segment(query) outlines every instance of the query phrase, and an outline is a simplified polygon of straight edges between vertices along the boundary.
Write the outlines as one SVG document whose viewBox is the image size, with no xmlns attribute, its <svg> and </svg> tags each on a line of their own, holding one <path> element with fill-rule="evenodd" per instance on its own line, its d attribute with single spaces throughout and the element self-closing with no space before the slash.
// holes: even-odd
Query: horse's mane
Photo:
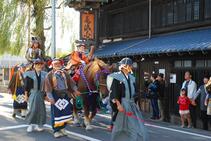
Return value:
<svg viewBox="0 0 211 141">
<path fill-rule="evenodd" d="M 88 70 L 94 72 L 97 70 L 105 68 L 107 68 L 108 65 L 101 60 L 97 58 L 96 58 L 85 67 L 84 72 L 87 72 Z"/>
<path fill-rule="evenodd" d="M 104 69 L 108 69 L 108 65 L 101 60 L 97 58 L 96 58 L 85 67 L 84 72 L 87 76 L 87 79 L 94 78 L 97 72 Z"/>
</svg>

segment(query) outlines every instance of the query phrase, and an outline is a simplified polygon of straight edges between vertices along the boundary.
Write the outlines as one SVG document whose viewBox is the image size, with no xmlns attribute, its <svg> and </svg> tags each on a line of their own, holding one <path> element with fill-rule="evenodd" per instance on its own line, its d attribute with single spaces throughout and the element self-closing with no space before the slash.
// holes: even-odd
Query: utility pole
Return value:
<svg viewBox="0 0 211 141">
<path fill-rule="evenodd" d="M 151 39 L 151 14 L 152 16 L 151 12 L 152 14 L 151 2 L 153 1 L 149 0 L 149 37 L 147 38 Z"/>
<path fill-rule="evenodd" d="M 31 23 L 31 0 L 30 0 L 28 4 L 28 47 L 30 47 L 31 38 L 30 40 L 31 36 L 30 37 L 31 34 L 31 29 L 30 31 Z"/>
<path fill-rule="evenodd" d="M 52 30 L 51 45 L 51 57 L 54 58 L 56 57 L 56 0 L 51 0 L 52 10 L 52 18 L 51 16 L 52 20 Z"/>
</svg>

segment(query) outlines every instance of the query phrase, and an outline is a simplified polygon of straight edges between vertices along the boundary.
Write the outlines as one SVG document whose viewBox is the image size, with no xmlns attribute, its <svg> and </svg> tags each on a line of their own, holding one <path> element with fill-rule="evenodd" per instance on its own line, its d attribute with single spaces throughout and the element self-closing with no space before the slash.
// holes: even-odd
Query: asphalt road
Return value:
<svg viewBox="0 0 211 141">
<path fill-rule="evenodd" d="M 67 127 L 68 136 L 57 139 L 54 138 L 49 122 L 51 120 L 48 113 L 48 122 L 45 126 L 45 130 L 42 132 L 37 132 L 27 133 L 26 130 L 27 126 L 23 118 L 18 116 L 16 119 L 12 118 L 12 104 L 11 97 L 7 94 L 0 94 L 0 141 L 59 141 L 57 140 L 66 141 L 110 141 L 111 133 L 106 129 L 109 124 L 110 120 L 110 116 L 105 114 L 98 114 L 94 120 L 93 125 L 94 129 L 90 131 L 86 131 L 83 127 L 76 127 L 70 124 Z M 181 128 L 177 126 L 167 123 L 156 121 L 147 120 L 145 124 L 149 132 L 150 137 L 150 141 L 211 141 L 211 131 L 205 131 L 197 129 L 191 129 Z M 47 111 L 50 110 L 48 105 L 47 107 Z"/>
</svg>

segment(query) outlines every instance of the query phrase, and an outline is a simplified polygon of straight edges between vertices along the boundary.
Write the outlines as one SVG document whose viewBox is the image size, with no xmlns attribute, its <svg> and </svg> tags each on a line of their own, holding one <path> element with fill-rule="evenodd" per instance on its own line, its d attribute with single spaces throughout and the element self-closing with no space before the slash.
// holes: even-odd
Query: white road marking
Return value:
<svg viewBox="0 0 211 141">
<path fill-rule="evenodd" d="M 181 133 L 195 136 L 204 138 L 211 139 L 211 136 L 208 136 L 195 133 L 184 131 L 171 128 L 160 126 L 149 124 L 145 123 L 146 126 L 157 128 L 166 130 L 170 131 L 177 132 Z"/>
<path fill-rule="evenodd" d="M 108 130 L 107 129 L 106 127 L 97 126 L 95 125 L 91 125 L 92 127 L 104 130 Z"/>
<path fill-rule="evenodd" d="M 66 130 L 67 133 L 76 137 L 78 137 L 82 139 L 85 139 L 89 141 L 102 141 L 98 139 L 97 139 L 87 136 L 77 133 Z M 21 128 L 25 128 L 29 125 L 24 124 L 22 125 L 11 126 L 5 127 L 1 127 L 0 130 L 1 131 L 9 130 Z M 47 124 L 46 124 L 43 126 L 51 129 L 53 128 L 49 125 Z"/>
<path fill-rule="evenodd" d="M 171 131 L 177 132 L 189 135 L 191 135 L 204 138 L 211 139 L 211 136 L 208 136 L 199 134 L 186 131 L 179 130 L 171 128 L 160 126 L 151 124 L 145 123 L 145 126 L 147 126 L 161 129 Z M 111 116 L 107 115 L 97 114 L 97 116 L 103 117 L 109 119 L 111 119 Z"/>
<path fill-rule="evenodd" d="M 107 115 L 99 114 L 96 115 L 104 118 L 111 119 L 111 116 Z"/>
<path fill-rule="evenodd" d="M 22 125 L 18 125 L 14 126 L 2 127 L 1 126 L 0 131 L 6 130 L 10 130 L 14 129 L 23 128 L 27 127 L 29 125 L 24 125 L 26 124 Z"/>
<path fill-rule="evenodd" d="M 0 115 L 5 117 L 7 118 L 14 119 L 11 115 L 12 110 L 13 109 L 2 106 L 0 106 L 1 112 L 0 110 Z M 98 139 L 97 139 L 87 136 L 77 133 L 66 130 L 67 133 L 73 136 L 78 137 L 82 139 L 84 139 L 90 141 L 102 141 Z M 6 127 L 2 127 L 1 126 L 0 131 L 6 130 L 10 130 L 20 128 L 24 128 L 28 126 L 29 125 L 22 124 L 24 125 L 10 126 Z M 46 124 L 44 126 L 48 128 L 52 129 L 50 125 Z"/>
<path fill-rule="evenodd" d="M 85 139 L 89 141 L 101 141 L 101 140 L 90 137 L 77 133 L 66 130 L 67 133 L 74 136 L 79 137 L 83 139 Z M 43 125 L 46 127 L 51 128 L 51 126 L 46 124 L 47 125 Z"/>
</svg>

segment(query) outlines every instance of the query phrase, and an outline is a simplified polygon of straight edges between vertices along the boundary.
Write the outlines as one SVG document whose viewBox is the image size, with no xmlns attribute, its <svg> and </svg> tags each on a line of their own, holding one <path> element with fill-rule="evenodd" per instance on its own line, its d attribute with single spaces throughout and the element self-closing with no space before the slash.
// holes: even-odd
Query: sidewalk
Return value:
<svg viewBox="0 0 211 141">
<path fill-rule="evenodd" d="M 180 128 L 181 124 L 181 120 L 179 114 L 178 116 L 176 115 L 170 115 L 170 122 L 166 122 L 159 120 L 152 120 L 150 119 L 151 115 L 151 113 L 142 113 L 144 117 L 147 121 L 158 123 L 170 124 L 176 127 Z M 197 118 L 197 128 L 190 128 L 192 129 L 196 129 L 206 131 L 202 129 L 202 123 L 201 119 Z M 211 131 L 211 123 L 209 126 L 209 131 Z"/>
<path fill-rule="evenodd" d="M 163 129 L 165 130 L 178 132 L 185 133 L 191 135 L 197 135 L 210 136 L 211 134 L 211 132 L 210 131 L 206 131 L 198 128 L 181 128 L 180 125 L 176 125 L 168 122 L 164 122 L 157 120 L 158 121 L 152 120 L 148 120 L 147 118 L 145 125 L 149 127 L 154 127 L 159 129 Z"/>
<path fill-rule="evenodd" d="M 7 93 L 8 92 L 7 87 L 8 86 L 0 85 L 0 93 Z"/>
</svg>

